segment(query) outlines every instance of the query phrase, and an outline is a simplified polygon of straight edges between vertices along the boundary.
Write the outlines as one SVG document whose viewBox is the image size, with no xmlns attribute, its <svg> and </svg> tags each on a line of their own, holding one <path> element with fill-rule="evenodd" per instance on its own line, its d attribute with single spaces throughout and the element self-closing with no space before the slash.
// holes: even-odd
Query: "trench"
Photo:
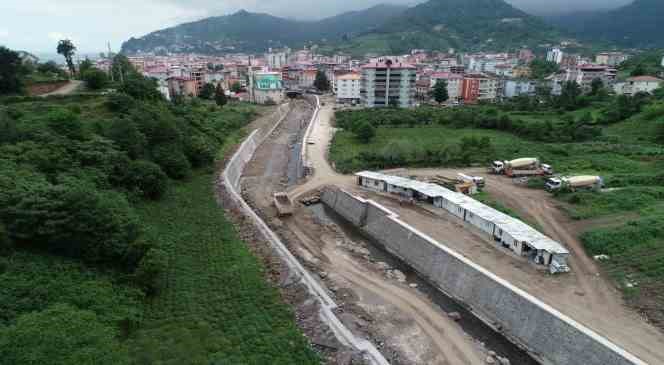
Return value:
<svg viewBox="0 0 664 365">
<path fill-rule="evenodd" d="M 362 242 L 369 251 L 373 259 L 387 263 L 391 267 L 404 273 L 408 283 L 416 283 L 418 286 L 417 290 L 425 295 L 442 310 L 446 312 L 458 312 L 462 317 L 458 322 L 464 332 L 475 340 L 484 344 L 486 349 L 496 352 L 500 356 L 508 358 L 512 364 L 527 365 L 541 365 L 527 351 L 515 344 L 474 315 L 466 306 L 450 297 L 431 284 L 423 277 L 402 260 L 387 251 L 382 245 L 366 235 L 331 209 L 321 204 L 316 204 L 308 207 L 317 220 L 325 224 L 334 224 L 340 227 L 344 234 L 350 239 L 357 242 Z"/>
</svg>

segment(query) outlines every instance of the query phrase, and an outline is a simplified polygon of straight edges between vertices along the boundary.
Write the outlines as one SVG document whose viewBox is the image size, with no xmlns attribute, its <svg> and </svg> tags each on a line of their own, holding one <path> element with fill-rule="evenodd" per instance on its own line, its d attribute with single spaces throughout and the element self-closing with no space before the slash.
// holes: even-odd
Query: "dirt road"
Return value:
<svg viewBox="0 0 664 365">
<path fill-rule="evenodd" d="M 579 239 L 579 226 L 569 219 L 558 207 L 558 203 L 544 191 L 525 188 L 515 184 L 506 177 L 485 174 L 484 169 L 401 169 L 398 173 L 423 177 L 437 175 L 454 176 L 459 171 L 487 178 L 487 192 L 496 199 L 517 212 L 529 221 L 537 223 L 544 233 L 564 244 L 572 252 L 569 262 L 572 272 L 564 275 L 550 276 L 537 271 L 533 265 L 496 248 L 488 242 L 484 236 L 443 212 L 436 214 L 421 208 L 402 208 L 391 198 L 374 194 L 367 194 L 399 212 L 402 219 L 461 253 L 475 262 L 599 333 L 650 364 L 664 364 L 664 335 L 637 313 L 626 307 L 620 293 L 601 272 L 595 261 L 586 254 Z"/>
<path fill-rule="evenodd" d="M 310 271 L 319 273 L 321 279 L 335 296 L 343 311 L 340 316 L 346 325 L 358 334 L 372 339 L 392 364 L 482 364 L 486 355 L 482 347 L 464 333 L 460 326 L 450 318 L 424 295 L 404 282 L 386 274 L 395 272 L 378 263 L 372 262 L 363 243 L 345 236 L 341 230 L 333 224 L 318 222 L 311 211 L 299 205 L 293 218 L 278 219 L 271 201 L 272 193 L 289 185 L 288 173 L 295 154 L 293 136 L 299 135 L 303 126 L 301 122 L 312 109 L 303 106 L 296 108 L 279 129 L 258 149 L 254 158 L 245 171 L 243 183 L 245 197 L 266 216 L 268 223 L 287 243 L 292 251 Z M 330 121 L 333 111 L 329 106 L 320 112 L 320 119 L 313 128 L 309 152 L 310 162 L 314 169 L 314 174 L 304 185 L 291 187 L 291 196 L 299 196 L 322 184 L 338 183 L 345 184 L 352 183 L 353 178 L 336 174 L 327 163 L 325 157 L 332 131 Z"/>
<path fill-rule="evenodd" d="M 79 80 L 70 80 L 67 84 L 60 88 L 52 92 L 45 94 L 39 95 L 43 97 L 59 95 L 67 95 L 73 93 L 83 85 L 83 82 Z"/>
</svg>

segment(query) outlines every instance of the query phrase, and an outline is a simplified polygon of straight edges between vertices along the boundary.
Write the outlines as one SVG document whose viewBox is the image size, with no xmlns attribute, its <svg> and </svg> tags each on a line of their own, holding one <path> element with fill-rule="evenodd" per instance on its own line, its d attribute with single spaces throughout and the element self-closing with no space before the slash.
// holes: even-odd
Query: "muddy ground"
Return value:
<svg viewBox="0 0 664 365">
<path fill-rule="evenodd" d="M 254 206 L 310 272 L 316 273 L 339 306 L 339 317 L 355 334 L 372 340 L 391 364 L 483 364 L 489 351 L 465 333 L 457 322 L 407 280 L 402 272 L 381 261 L 376 261 L 361 239 L 350 237 L 333 222 L 324 220 L 310 209 L 298 204 L 293 217 L 281 219 L 276 216 L 276 210 L 272 204 L 272 193 L 290 188 L 295 189 L 299 188 L 289 176 L 297 147 L 292 136 L 301 136 L 303 115 L 312 112 L 308 107 L 299 106 L 282 125 L 259 149 L 245 171 L 243 182 L 244 197 Z M 317 168 L 314 178 L 322 176 Z M 314 127 L 313 136 L 321 131 Z M 317 142 L 309 148 L 316 148 Z"/>
</svg>

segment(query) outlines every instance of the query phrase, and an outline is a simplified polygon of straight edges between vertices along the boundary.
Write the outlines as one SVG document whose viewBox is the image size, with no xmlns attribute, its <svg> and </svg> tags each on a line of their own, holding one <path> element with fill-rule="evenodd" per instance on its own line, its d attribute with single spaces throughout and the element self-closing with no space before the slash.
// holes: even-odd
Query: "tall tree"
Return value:
<svg viewBox="0 0 664 365">
<path fill-rule="evenodd" d="M 314 83 L 314 87 L 318 90 L 322 92 L 328 91 L 330 88 L 330 84 L 328 79 L 325 73 L 319 70 L 320 71 L 317 71 L 316 77 Z"/>
<path fill-rule="evenodd" d="M 65 59 L 70 72 L 74 76 L 76 72 L 75 67 L 73 60 L 73 57 L 77 48 L 75 46 L 71 40 L 67 39 L 59 41 L 57 48 L 57 53 L 63 56 Z"/>
<path fill-rule="evenodd" d="M 199 96 L 200 98 L 208 100 L 212 100 L 215 95 L 216 90 L 215 86 L 211 83 L 206 83 L 201 89 Z"/>
<path fill-rule="evenodd" d="M 87 71 L 91 70 L 94 66 L 92 62 L 86 57 L 86 59 L 82 61 L 79 65 L 79 71 L 80 75 L 82 75 L 86 73 Z"/>
<path fill-rule="evenodd" d="M 447 101 L 449 98 L 449 96 L 447 88 L 447 81 L 443 80 L 441 80 L 436 82 L 435 87 L 434 85 L 433 96 L 435 101 L 440 104 Z"/>
<path fill-rule="evenodd" d="M 227 104 L 227 98 L 224 90 L 220 83 L 216 89 L 214 94 L 214 98 L 217 105 L 221 107 L 222 107 Z"/>
<path fill-rule="evenodd" d="M 20 57 L 17 52 L 15 52 L 7 48 L 0 46 L 0 94 L 8 94 L 19 93 L 22 89 L 22 82 L 20 77 L 23 72 L 22 62 Z"/>
</svg>

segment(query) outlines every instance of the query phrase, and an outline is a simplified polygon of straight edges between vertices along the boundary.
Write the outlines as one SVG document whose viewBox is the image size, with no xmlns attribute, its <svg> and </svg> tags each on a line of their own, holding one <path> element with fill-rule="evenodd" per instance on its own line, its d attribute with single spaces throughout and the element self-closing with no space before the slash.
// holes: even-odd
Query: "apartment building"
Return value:
<svg viewBox="0 0 664 365">
<path fill-rule="evenodd" d="M 461 97 L 463 80 L 464 79 L 463 75 L 455 74 L 447 72 L 440 73 L 435 73 L 431 75 L 430 87 L 432 88 L 435 87 L 436 83 L 440 81 L 447 81 L 447 89 L 449 98 L 448 101 L 451 102 L 458 102 L 459 98 Z"/>
<path fill-rule="evenodd" d="M 361 100 L 364 105 L 371 108 L 376 107 L 396 106 L 401 107 L 413 107 L 415 95 L 416 69 L 413 65 L 397 62 L 388 59 L 374 62 L 362 66 L 361 91 Z"/>
<path fill-rule="evenodd" d="M 664 86 L 664 80 L 655 77 L 649 76 L 638 76 L 629 78 L 624 82 L 619 82 L 614 85 L 614 91 L 619 95 L 625 95 L 632 96 L 640 92 L 647 93 L 651 93 L 660 87 Z"/>
<path fill-rule="evenodd" d="M 480 102 L 494 102 L 498 98 L 499 80 L 491 76 L 484 74 L 469 74 L 464 77 L 462 85 L 462 97 L 465 104 L 476 104 Z"/>
<path fill-rule="evenodd" d="M 351 73 L 336 77 L 335 89 L 337 101 L 337 103 L 348 103 L 352 104 L 359 103 L 361 98 L 361 75 L 358 73 Z"/>
<path fill-rule="evenodd" d="M 554 62 L 558 64 L 561 64 L 563 60 L 564 54 L 564 52 L 559 48 L 551 48 L 547 53 L 547 55 L 546 60 L 550 62 Z"/>
<path fill-rule="evenodd" d="M 596 55 L 595 59 L 595 63 L 602 65 L 606 65 L 615 67 L 619 65 L 628 59 L 630 55 L 620 52 L 603 52 Z"/>
</svg>

